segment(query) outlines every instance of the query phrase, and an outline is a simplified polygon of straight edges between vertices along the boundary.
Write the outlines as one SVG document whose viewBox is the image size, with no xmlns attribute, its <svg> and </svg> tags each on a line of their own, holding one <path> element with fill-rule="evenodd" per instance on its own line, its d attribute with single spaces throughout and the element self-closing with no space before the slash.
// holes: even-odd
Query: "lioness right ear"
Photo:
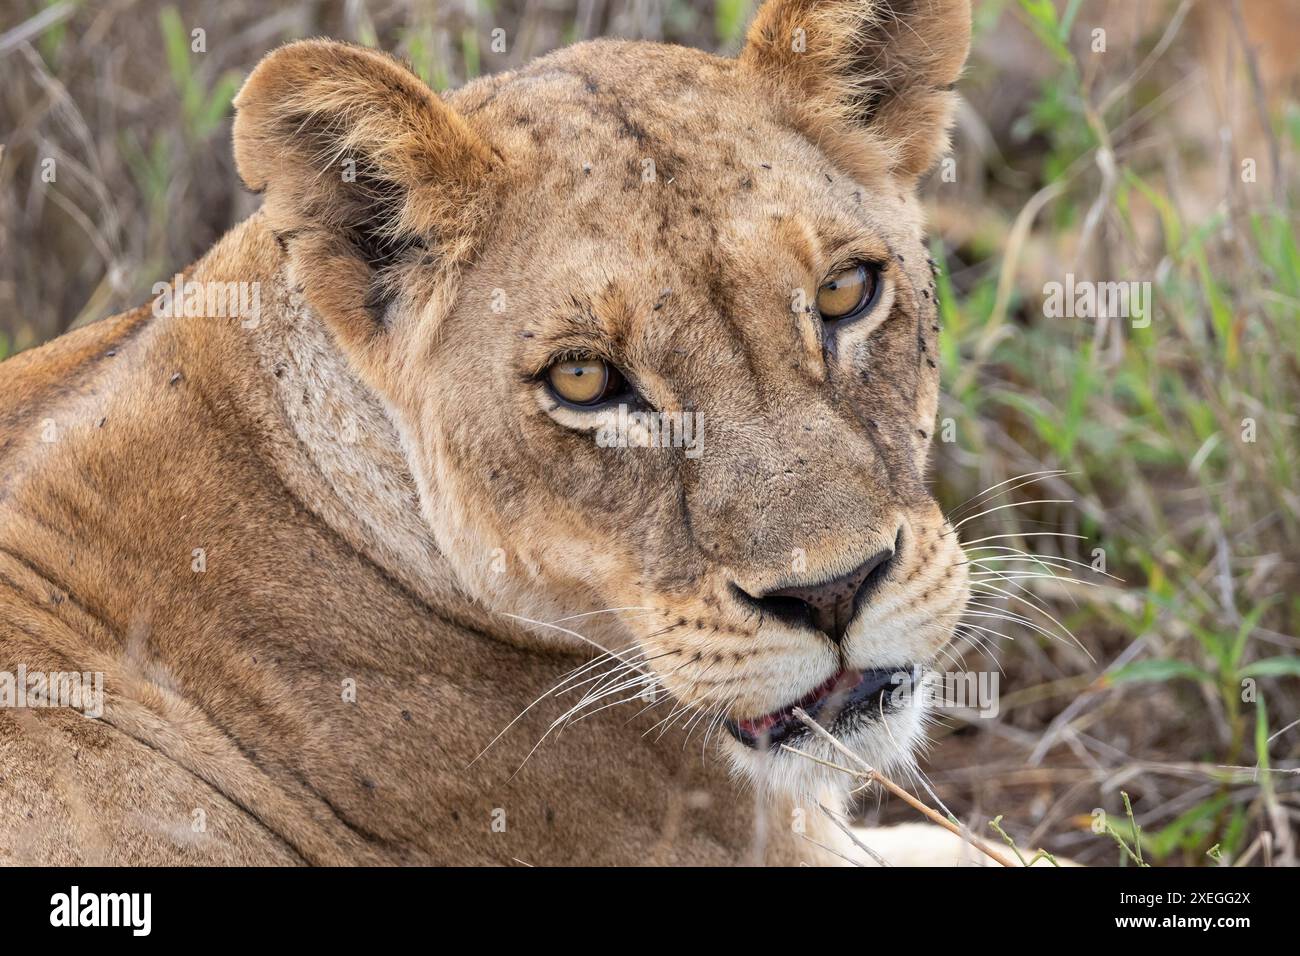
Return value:
<svg viewBox="0 0 1300 956">
<path fill-rule="evenodd" d="M 956 98 L 951 89 L 964 64 L 970 43 L 971 15 L 969 0 L 767 0 L 757 13 L 740 56 L 741 66 L 766 81 L 791 108 L 796 126 L 853 172 L 886 172 L 909 184 L 929 168 L 947 147 L 947 131 Z"/>
<path fill-rule="evenodd" d="M 469 252 L 490 211 L 493 175 L 501 162 L 490 146 L 408 69 L 383 53 L 338 42 L 315 40 L 292 43 L 269 54 L 257 66 L 235 98 L 234 149 L 238 172 L 250 189 L 265 194 L 263 213 L 270 226 L 285 242 L 309 303 L 333 329 L 342 346 L 357 355 L 385 340 L 382 307 L 405 269 L 416 263 L 452 267 Z"/>
</svg>

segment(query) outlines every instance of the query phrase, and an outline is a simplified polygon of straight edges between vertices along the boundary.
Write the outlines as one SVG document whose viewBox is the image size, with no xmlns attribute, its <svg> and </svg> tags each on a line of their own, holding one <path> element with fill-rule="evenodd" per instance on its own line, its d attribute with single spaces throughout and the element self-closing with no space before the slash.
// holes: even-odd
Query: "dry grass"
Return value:
<svg viewBox="0 0 1300 956">
<path fill-rule="evenodd" d="M 945 715 L 927 766 L 929 783 L 950 812 L 984 837 L 996 813 L 1015 841 L 1095 863 L 1132 861 L 1110 835 L 1092 832 L 1097 807 L 1122 819 L 1121 789 L 1131 795 L 1145 861 L 1159 863 L 1295 862 L 1293 828 L 1300 807 L 1300 665 L 1298 422 L 1300 411 L 1300 258 L 1294 213 L 1300 116 L 1295 100 L 1300 26 L 1292 0 L 1218 3 L 990 0 L 977 6 L 977 46 L 966 82 L 953 181 L 933 175 L 927 186 L 942 284 L 944 397 L 936 474 L 946 504 L 976 500 L 962 517 L 1008 503 L 962 526 L 976 540 L 985 616 L 968 619 L 964 667 L 1003 670 L 999 716 Z M 238 188 L 229 153 L 229 94 L 263 51 L 290 37 L 330 34 L 402 53 L 437 88 L 510 66 L 573 39 L 618 33 L 733 51 L 751 6 L 744 2 L 509 2 L 435 5 L 410 2 L 215 3 L 114 0 L 93 4 L 9 1 L 0 24 L 0 351 L 21 349 L 144 300 L 150 284 L 189 262 L 254 205 Z M 1066 276 L 1151 281 L 1155 306 L 1151 324 L 1046 317 L 1043 286 Z M 914 818 L 906 804 L 894 799 L 864 809 L 887 820 Z M 510 53 L 492 54 L 486 39 L 495 26 L 507 29 Z M 1031 473 L 1036 481 L 983 499 L 981 491 Z M 1035 565 L 998 546 L 1051 556 L 1053 565 Z M 206 30 L 206 53 L 189 53 L 192 29 Z M 1106 29 L 1107 51 L 1092 52 L 1093 28 Z M 1256 180 L 1243 182 L 1242 161 L 1254 160 Z M 54 159 L 55 182 L 41 180 L 46 159 Z M 1100 552 L 1110 578 L 1093 571 Z"/>
</svg>

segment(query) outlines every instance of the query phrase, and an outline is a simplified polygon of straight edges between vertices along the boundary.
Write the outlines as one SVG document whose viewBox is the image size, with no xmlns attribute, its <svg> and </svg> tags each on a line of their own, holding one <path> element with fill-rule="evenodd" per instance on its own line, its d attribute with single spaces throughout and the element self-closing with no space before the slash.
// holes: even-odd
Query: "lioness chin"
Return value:
<svg viewBox="0 0 1300 956">
<path fill-rule="evenodd" d="M 235 99 L 234 148 L 240 177 L 264 204 L 145 306 L 78 331 L 0 365 L 0 671 L 103 674 L 100 718 L 57 707 L 0 708 L 0 863 L 707 863 L 820 861 L 833 836 L 816 804 L 841 805 L 851 780 L 817 762 L 847 759 L 799 719 L 799 707 L 875 767 L 907 764 L 923 718 L 897 695 L 948 640 L 968 595 L 963 553 L 924 480 L 938 393 L 936 304 L 914 186 L 941 152 L 971 25 L 967 0 L 768 0 L 734 60 L 652 43 L 584 42 L 438 97 L 393 58 L 329 40 L 293 43 L 266 56 Z"/>
</svg>

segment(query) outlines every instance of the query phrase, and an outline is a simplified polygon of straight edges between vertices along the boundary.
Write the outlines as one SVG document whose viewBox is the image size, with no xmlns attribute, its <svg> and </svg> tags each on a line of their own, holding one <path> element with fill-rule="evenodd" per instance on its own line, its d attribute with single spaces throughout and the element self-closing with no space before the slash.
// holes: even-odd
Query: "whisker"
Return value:
<svg viewBox="0 0 1300 956">
<path fill-rule="evenodd" d="M 1045 477 L 1057 477 L 1067 475 L 1064 470 L 1046 470 L 1026 474 L 1007 479 L 980 492 L 958 505 L 950 514 L 954 517 L 982 500 L 986 500 L 996 490 L 1014 482 L 1021 482 L 1013 487 L 1006 488 L 993 498 L 1010 493 Z"/>
<path fill-rule="evenodd" d="M 613 608 L 609 608 L 581 613 L 564 617 L 549 623 L 554 624 L 561 624 L 570 621 L 606 613 L 618 613 L 630 611 L 656 611 L 660 608 L 650 607 L 628 606 L 630 607 Z"/>
<path fill-rule="evenodd" d="M 1044 504 L 1074 504 L 1073 499 L 1036 499 L 1022 502 L 1013 502 L 997 506 L 969 516 L 953 525 L 954 532 L 968 522 L 1005 509 Z"/>
<path fill-rule="evenodd" d="M 1006 533 L 990 535 L 962 543 L 965 548 L 987 541 L 1011 538 L 1054 537 L 1088 540 L 1087 536 L 1073 533 L 1040 531 L 1034 532 Z"/>
</svg>

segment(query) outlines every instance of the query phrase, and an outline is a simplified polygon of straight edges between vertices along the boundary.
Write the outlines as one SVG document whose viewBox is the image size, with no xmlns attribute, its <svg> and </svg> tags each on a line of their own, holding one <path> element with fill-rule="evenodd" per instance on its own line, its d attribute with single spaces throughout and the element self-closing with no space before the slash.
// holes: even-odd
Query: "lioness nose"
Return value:
<svg viewBox="0 0 1300 956">
<path fill-rule="evenodd" d="M 810 613 L 813 625 L 837 644 L 842 640 L 858 605 L 860 594 L 864 599 L 888 573 L 896 550 L 888 549 L 875 554 L 853 571 L 829 581 L 813 585 L 788 587 L 766 593 L 759 598 L 760 604 L 783 603 L 788 611 L 790 600 L 805 605 Z"/>
</svg>

